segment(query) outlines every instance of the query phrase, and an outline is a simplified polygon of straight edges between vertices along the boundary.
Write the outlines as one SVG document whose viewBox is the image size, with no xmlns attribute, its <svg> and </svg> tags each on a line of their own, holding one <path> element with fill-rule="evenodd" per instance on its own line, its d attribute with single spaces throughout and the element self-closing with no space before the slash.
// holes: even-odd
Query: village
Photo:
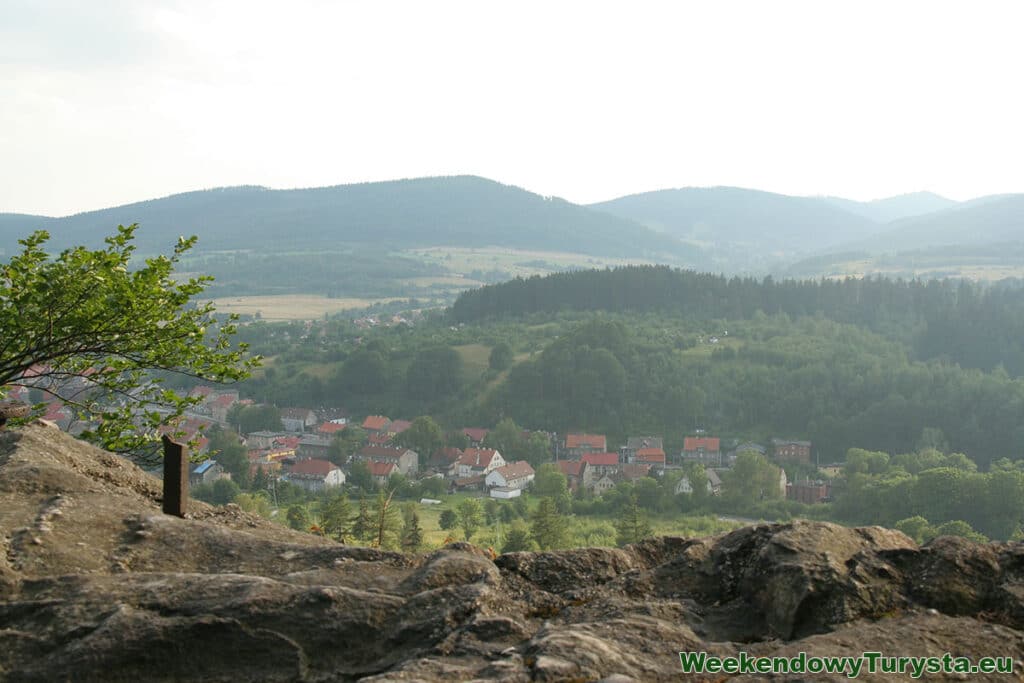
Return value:
<svg viewBox="0 0 1024 683">
<path fill-rule="evenodd" d="M 279 410 L 282 430 L 260 430 L 238 435 L 248 454 L 251 479 L 259 473 L 269 478 L 288 481 L 312 493 L 345 485 L 355 467 L 366 467 L 375 485 L 386 489 L 392 476 L 401 475 L 409 480 L 441 479 L 446 493 L 460 492 L 499 499 L 518 498 L 534 481 L 537 463 L 514 459 L 487 444 L 489 428 L 467 427 L 461 428 L 466 447 L 444 446 L 424 455 L 401 443 L 398 437 L 413 426 L 413 421 L 372 414 L 359 421 L 319 413 L 313 409 L 286 408 Z M 621 482 L 650 477 L 657 479 L 672 471 L 684 471 L 675 486 L 675 494 L 692 494 L 694 487 L 687 474 L 687 464 L 699 464 L 707 480 L 702 483 L 708 495 L 719 496 L 724 476 L 744 451 L 766 457 L 779 464 L 811 464 L 811 442 L 777 438 L 764 445 L 750 441 L 726 443 L 718 437 L 699 434 L 684 436 L 682 450 L 667 454 L 661 435 L 632 436 L 616 448 L 610 448 L 605 435 L 582 433 L 558 434 L 523 430 L 524 439 L 537 434 L 544 439 L 550 462 L 565 476 L 569 492 L 601 496 Z M 214 423 L 226 424 L 233 406 L 253 406 L 234 392 L 215 391 L 200 386 L 192 392 L 203 399 L 180 427 L 186 439 L 195 439 L 200 453 L 208 446 L 202 432 Z M 829 478 L 788 481 L 785 469 L 779 466 L 778 489 L 768 495 L 808 504 L 828 502 L 832 490 Z M 199 484 L 230 476 L 211 453 L 209 459 L 193 467 L 193 483 Z M 351 455 L 340 459 L 333 442 L 356 425 L 365 437 Z"/>
</svg>

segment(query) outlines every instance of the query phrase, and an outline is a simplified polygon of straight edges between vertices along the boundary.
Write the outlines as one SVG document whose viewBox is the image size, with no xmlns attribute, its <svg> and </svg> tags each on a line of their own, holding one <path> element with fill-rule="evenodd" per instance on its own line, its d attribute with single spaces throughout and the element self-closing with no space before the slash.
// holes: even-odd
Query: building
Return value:
<svg viewBox="0 0 1024 683">
<path fill-rule="evenodd" d="M 456 476 L 463 479 L 475 476 L 485 476 L 493 470 L 505 465 L 506 461 L 497 450 L 484 448 L 466 448 L 459 460 L 456 467 Z"/>
<path fill-rule="evenodd" d="M 587 469 L 591 471 L 596 478 L 606 474 L 613 475 L 617 474 L 620 470 L 620 455 L 615 453 L 587 453 L 582 456 L 581 460 L 587 463 Z"/>
<path fill-rule="evenodd" d="M 490 497 L 497 499 L 510 499 L 520 497 L 523 490 L 519 488 L 499 487 L 494 487 L 489 490 Z"/>
<path fill-rule="evenodd" d="M 309 409 L 297 408 L 285 408 L 280 411 L 282 424 L 285 430 L 289 432 L 303 432 L 316 426 L 317 424 L 317 417 L 315 412 Z"/>
<path fill-rule="evenodd" d="M 495 487 L 517 489 L 522 489 L 535 479 L 535 471 L 527 461 L 520 460 L 494 469 L 485 475 L 485 485 L 490 488 Z"/>
<path fill-rule="evenodd" d="M 391 421 L 387 416 L 372 415 L 367 417 L 366 417 L 361 426 L 369 434 L 386 434 Z"/>
<path fill-rule="evenodd" d="M 406 476 L 411 476 L 419 470 L 419 458 L 418 453 L 408 448 L 376 445 L 369 445 L 364 447 L 353 456 L 354 460 L 370 463 L 374 462 L 381 463 L 391 463 L 395 464 L 399 472 Z"/>
<path fill-rule="evenodd" d="M 635 463 L 645 463 L 663 469 L 666 464 L 666 455 L 662 448 L 648 447 L 644 447 L 635 450 Z"/>
<path fill-rule="evenodd" d="M 567 434 L 565 441 L 565 455 L 570 459 L 580 459 L 585 453 L 603 452 L 607 452 L 607 443 L 605 435 L 583 434 L 578 433 L 576 434 Z"/>
<path fill-rule="evenodd" d="M 684 438 L 684 444 L 682 455 L 684 461 L 699 462 L 706 465 L 720 467 L 722 464 L 722 456 L 720 448 L 720 439 L 716 437 L 688 436 Z"/>
<path fill-rule="evenodd" d="M 321 459 L 326 458 L 329 454 L 332 439 L 318 434 L 307 434 L 302 436 L 296 448 L 296 455 L 301 458 L 317 458 Z"/>
<path fill-rule="evenodd" d="M 786 459 L 809 463 L 811 460 L 811 443 L 807 441 L 772 439 L 773 453 L 774 457 L 780 459 Z"/>
<path fill-rule="evenodd" d="M 616 487 L 616 483 L 610 474 L 606 474 L 596 479 L 593 483 L 593 492 L 597 495 L 601 495 Z"/>
<path fill-rule="evenodd" d="M 314 459 L 297 460 L 285 477 L 289 481 L 311 492 L 317 492 L 329 488 L 340 486 L 345 483 L 346 478 L 341 468 L 326 460 Z"/>
<path fill-rule="evenodd" d="M 559 460 L 555 463 L 559 470 L 566 478 L 569 490 L 575 492 L 581 487 L 585 489 L 591 488 L 594 476 L 594 472 L 590 467 L 585 459 L 581 460 Z"/>
<path fill-rule="evenodd" d="M 481 447 L 485 438 L 489 432 L 489 430 L 484 428 L 463 428 L 462 432 L 469 440 L 471 446 L 476 447 Z"/>
<path fill-rule="evenodd" d="M 786 499 L 808 504 L 816 504 L 826 502 L 830 497 L 830 483 L 822 480 L 809 480 L 801 482 L 799 481 L 788 484 L 786 491 Z"/>
<path fill-rule="evenodd" d="M 711 495 L 719 495 L 722 483 L 719 474 L 714 470 L 709 468 L 705 470 L 706 476 L 706 491 Z M 689 478 L 685 474 L 676 485 L 675 494 L 690 494 L 694 491 Z"/>
<path fill-rule="evenodd" d="M 662 437 L 652 436 L 635 436 L 627 438 L 627 443 L 619 449 L 619 454 L 621 462 L 626 463 L 631 463 L 636 462 L 637 451 L 641 449 L 659 449 L 664 451 L 664 446 Z"/>
<path fill-rule="evenodd" d="M 392 476 L 398 472 L 398 468 L 396 464 L 392 462 L 368 462 L 367 467 L 373 480 L 378 486 L 385 487 Z"/>
<path fill-rule="evenodd" d="M 213 460 L 206 460 L 206 461 L 193 465 L 189 475 L 189 484 L 195 486 L 203 484 L 210 483 L 222 478 L 231 478 L 229 474 L 225 472 L 220 464 Z"/>
</svg>

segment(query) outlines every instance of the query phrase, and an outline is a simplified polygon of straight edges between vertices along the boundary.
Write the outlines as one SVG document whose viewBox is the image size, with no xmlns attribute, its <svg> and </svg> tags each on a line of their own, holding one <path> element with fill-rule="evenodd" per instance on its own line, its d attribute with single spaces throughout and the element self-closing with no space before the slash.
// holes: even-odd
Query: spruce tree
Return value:
<svg viewBox="0 0 1024 683">
<path fill-rule="evenodd" d="M 652 529 L 646 515 L 639 507 L 636 495 L 632 494 L 622 513 L 622 515 L 616 524 L 617 537 L 616 541 L 619 546 L 635 543 L 652 535 Z"/>
<path fill-rule="evenodd" d="M 364 496 L 360 494 L 358 513 L 351 530 L 353 537 L 361 541 L 368 541 L 371 537 L 371 515 L 368 504 Z"/>
</svg>

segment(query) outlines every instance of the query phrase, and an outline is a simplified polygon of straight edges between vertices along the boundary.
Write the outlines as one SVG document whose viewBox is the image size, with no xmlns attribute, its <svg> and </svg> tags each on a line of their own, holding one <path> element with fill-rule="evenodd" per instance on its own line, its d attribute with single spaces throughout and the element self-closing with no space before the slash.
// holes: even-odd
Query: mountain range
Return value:
<svg viewBox="0 0 1024 683">
<path fill-rule="evenodd" d="M 389 253 L 417 247 L 499 247 L 511 250 L 554 251 L 657 262 L 728 273 L 786 272 L 788 265 L 845 253 L 870 256 L 945 246 L 986 247 L 1024 241 L 1024 194 L 998 195 L 960 203 L 925 191 L 862 203 L 838 197 L 801 197 L 733 187 L 685 188 L 651 191 L 584 206 L 474 176 L 449 176 L 291 190 L 246 186 L 191 192 L 58 218 L 0 213 L 0 248 L 11 254 L 17 239 L 40 227 L 51 232 L 53 248 L 81 244 L 95 245 L 118 224 L 141 223 L 137 241 L 141 253 L 165 252 L 179 235 L 199 234 L 201 250 L 276 252 L 343 249 L 353 245 L 370 245 Z"/>
</svg>

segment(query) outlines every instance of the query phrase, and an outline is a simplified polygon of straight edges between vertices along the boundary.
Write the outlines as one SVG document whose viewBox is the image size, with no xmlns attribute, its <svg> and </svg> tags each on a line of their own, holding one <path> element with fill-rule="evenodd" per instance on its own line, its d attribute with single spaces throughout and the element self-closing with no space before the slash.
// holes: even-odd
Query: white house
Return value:
<svg viewBox="0 0 1024 683">
<path fill-rule="evenodd" d="M 464 451 L 457 464 L 457 478 L 466 478 L 478 475 L 484 476 L 496 469 L 505 465 L 506 461 L 497 450 L 485 448 L 469 448 Z"/>
<path fill-rule="evenodd" d="M 720 492 L 721 486 L 721 480 L 716 471 L 710 468 L 706 470 L 707 483 L 706 481 L 706 489 L 709 494 L 716 495 Z M 689 478 L 685 474 L 678 482 L 675 489 L 675 494 L 690 494 L 694 491 Z"/>
<path fill-rule="evenodd" d="M 315 492 L 328 488 L 340 486 L 345 483 L 345 475 L 341 468 L 326 460 L 312 459 L 304 459 L 296 462 L 287 475 L 287 480 L 310 491 Z"/>
<path fill-rule="evenodd" d="M 522 490 L 518 488 L 498 487 L 490 488 L 489 496 L 493 498 L 500 499 L 510 499 L 520 497 Z"/>
<path fill-rule="evenodd" d="M 517 461 L 516 462 L 496 468 L 488 473 L 485 478 L 485 483 L 488 488 L 500 488 L 521 489 L 533 481 L 536 473 L 527 461 Z"/>
</svg>

